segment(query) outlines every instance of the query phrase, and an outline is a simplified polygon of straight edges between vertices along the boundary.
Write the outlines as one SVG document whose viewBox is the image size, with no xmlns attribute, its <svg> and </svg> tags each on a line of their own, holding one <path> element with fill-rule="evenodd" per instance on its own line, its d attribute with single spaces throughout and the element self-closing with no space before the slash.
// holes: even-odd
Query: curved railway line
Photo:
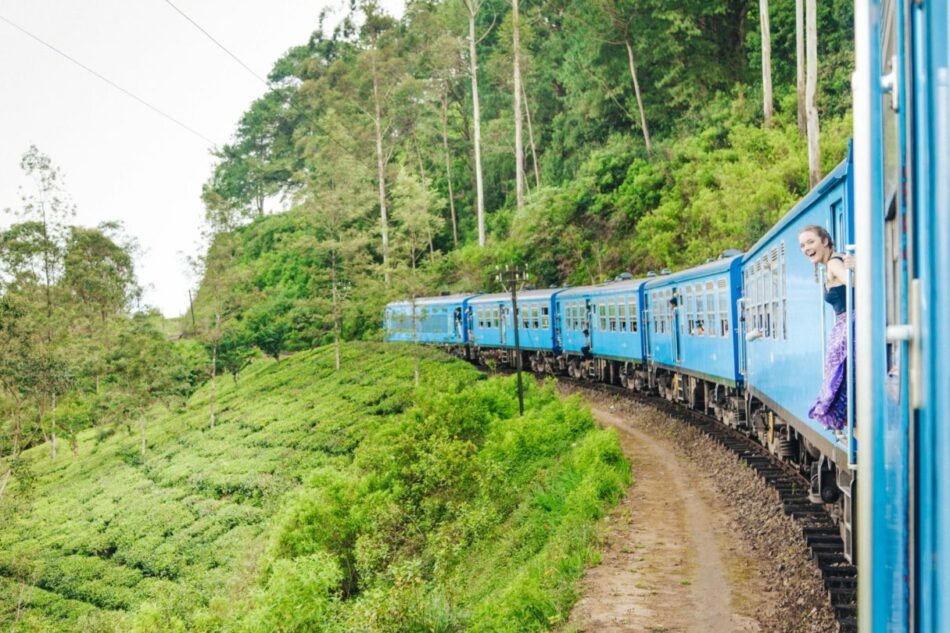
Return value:
<svg viewBox="0 0 950 633">
<path fill-rule="evenodd" d="M 696 429 L 733 454 L 743 463 L 750 467 L 767 486 L 776 491 L 785 514 L 792 518 L 801 529 L 802 537 L 813 562 L 820 572 L 841 633 L 855 633 L 857 629 L 856 597 L 857 589 L 857 568 L 846 561 L 843 551 L 844 545 L 837 525 L 825 506 L 809 501 L 809 482 L 797 469 L 782 460 L 750 437 L 720 422 L 713 417 L 671 402 L 663 398 L 634 391 L 621 386 L 583 380 L 566 376 L 557 376 L 557 380 L 577 389 L 632 400 L 649 406 Z M 493 369 L 484 365 L 478 365 L 482 371 L 512 374 L 516 371 L 509 367 L 497 367 Z"/>
</svg>

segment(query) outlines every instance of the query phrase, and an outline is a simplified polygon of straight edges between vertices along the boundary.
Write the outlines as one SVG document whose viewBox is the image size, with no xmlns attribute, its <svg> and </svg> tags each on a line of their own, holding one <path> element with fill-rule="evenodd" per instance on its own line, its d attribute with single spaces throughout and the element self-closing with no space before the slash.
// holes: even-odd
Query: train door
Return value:
<svg viewBox="0 0 950 633">
<path fill-rule="evenodd" d="M 679 366 L 682 362 L 682 352 L 681 325 L 680 310 L 682 301 L 677 288 L 675 286 L 672 290 L 669 301 L 671 312 L 671 333 L 675 363 Z"/>
<path fill-rule="evenodd" d="M 589 354 L 593 348 L 593 337 L 592 333 L 593 329 L 594 313 L 595 307 L 589 298 L 585 299 L 584 324 L 583 332 L 585 337 L 585 345 Z"/>
<path fill-rule="evenodd" d="M 908 3 L 886 0 L 859 6 L 856 41 L 854 186 L 853 199 L 858 287 L 855 294 L 856 331 L 854 356 L 857 360 L 855 394 L 859 445 L 857 510 L 858 624 L 861 632 L 916 631 L 931 633 L 945 630 L 914 607 L 932 598 L 933 586 L 925 579 L 935 556 L 913 556 L 922 536 L 914 509 L 921 503 L 910 494 L 926 487 L 926 475 L 911 452 L 919 440 L 915 397 L 912 355 L 920 340 L 915 314 L 917 282 L 912 257 L 921 209 L 914 209 L 916 178 L 904 179 L 909 167 L 912 176 L 916 159 L 926 154 L 924 147 L 913 149 L 902 116 L 913 113 L 918 91 L 907 89 L 916 75 L 927 72 L 902 65 L 912 43 L 903 36 L 911 13 L 925 12 L 936 3 Z M 946 49 L 945 29 L 938 47 Z"/>
<path fill-rule="evenodd" d="M 508 306 L 500 303 L 499 306 L 499 313 L 500 317 L 499 321 L 500 335 L 500 346 L 507 346 L 507 323 L 510 312 Z"/>
</svg>

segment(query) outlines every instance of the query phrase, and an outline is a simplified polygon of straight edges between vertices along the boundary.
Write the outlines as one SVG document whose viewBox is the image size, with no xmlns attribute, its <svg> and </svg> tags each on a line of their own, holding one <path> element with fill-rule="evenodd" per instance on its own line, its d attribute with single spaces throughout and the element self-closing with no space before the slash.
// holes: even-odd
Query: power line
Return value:
<svg viewBox="0 0 950 633">
<path fill-rule="evenodd" d="M 0 19 L 17 30 L 68 60 L 117 90 L 132 98 L 153 111 L 182 128 L 205 141 L 212 146 L 217 146 L 216 142 L 184 123 L 126 89 L 52 45 L 0 14 Z"/>
<path fill-rule="evenodd" d="M 164 1 L 189 22 L 215 44 L 232 58 L 260 82 L 269 87 L 268 81 L 259 75 L 246 64 L 227 48 L 217 40 L 207 31 L 169 0 Z"/>
</svg>

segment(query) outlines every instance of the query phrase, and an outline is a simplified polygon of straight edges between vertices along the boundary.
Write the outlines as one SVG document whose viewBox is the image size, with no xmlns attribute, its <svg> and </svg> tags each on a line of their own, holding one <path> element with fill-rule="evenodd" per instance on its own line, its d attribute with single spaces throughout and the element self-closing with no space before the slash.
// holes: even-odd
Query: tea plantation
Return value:
<svg viewBox="0 0 950 633">
<path fill-rule="evenodd" d="M 590 548 L 595 522 L 629 484 L 629 471 L 614 433 L 596 429 L 589 413 L 577 400 L 561 401 L 553 389 L 528 383 L 525 417 L 519 417 L 512 378 L 485 379 L 469 365 L 434 351 L 367 343 L 346 346 L 342 371 L 334 372 L 332 347 L 303 352 L 279 362 L 258 360 L 242 373 L 238 382 L 220 380 L 216 428 L 208 428 L 208 389 L 198 391 L 183 411 L 151 410 L 147 421 L 148 457 L 140 459 L 137 420 L 115 429 L 94 429 L 81 436 L 76 456 L 64 450 L 54 462 L 43 445 L 30 450 L 0 505 L 0 631 L 541 631 L 561 624 L 575 599 L 574 584 L 596 553 Z M 416 361 L 421 363 L 421 386 L 413 382 Z"/>
</svg>

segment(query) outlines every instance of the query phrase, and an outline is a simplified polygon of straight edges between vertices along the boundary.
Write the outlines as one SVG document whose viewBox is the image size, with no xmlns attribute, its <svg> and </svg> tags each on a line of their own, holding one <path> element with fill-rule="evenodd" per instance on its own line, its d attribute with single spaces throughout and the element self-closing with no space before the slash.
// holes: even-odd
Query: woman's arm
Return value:
<svg viewBox="0 0 950 633">
<path fill-rule="evenodd" d="M 854 259 L 850 255 L 843 258 L 837 257 L 831 259 L 827 262 L 826 267 L 830 281 L 835 281 L 841 284 L 846 284 L 848 280 L 848 270 L 854 270 Z"/>
</svg>

